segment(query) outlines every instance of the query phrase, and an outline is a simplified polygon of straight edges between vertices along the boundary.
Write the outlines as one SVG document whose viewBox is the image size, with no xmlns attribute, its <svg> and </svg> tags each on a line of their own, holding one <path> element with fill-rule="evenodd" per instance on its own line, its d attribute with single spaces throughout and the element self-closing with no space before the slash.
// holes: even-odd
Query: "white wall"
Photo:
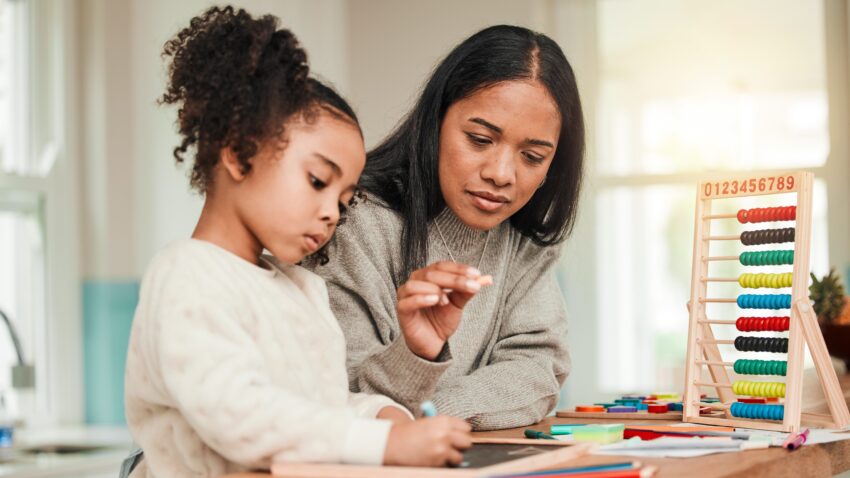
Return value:
<svg viewBox="0 0 850 478">
<path fill-rule="evenodd" d="M 436 0 L 427 2 L 387 0 L 351 0 L 349 4 L 350 16 L 349 22 L 350 40 L 349 44 L 351 89 L 349 98 L 356 108 L 363 126 L 367 147 L 373 146 L 392 129 L 410 108 L 433 68 L 457 44 L 480 29 L 497 24 L 516 24 L 539 30 L 545 26 L 546 12 L 550 2 L 540 0 L 519 2 L 512 0 L 468 0 L 464 1 Z"/>
<path fill-rule="evenodd" d="M 174 129 L 175 109 L 157 106 L 156 100 L 165 87 L 165 67 L 160 55 L 164 43 L 198 13 L 214 3 L 206 0 L 80 0 L 81 12 L 83 88 L 84 170 L 81 186 L 84 215 L 84 277 L 90 279 L 138 278 L 154 253 L 170 241 L 190 235 L 203 201 L 189 189 L 185 166 L 175 167 L 171 150 L 179 141 Z M 530 2 L 473 0 L 459 2 L 444 0 L 425 2 L 382 0 L 286 0 L 244 0 L 229 2 L 254 14 L 270 13 L 279 17 L 283 26 L 293 30 L 306 48 L 313 71 L 336 86 L 351 102 L 360 116 L 368 147 L 383 138 L 409 108 L 434 65 L 459 41 L 485 26 L 500 23 L 517 24 L 544 29 L 552 2 L 540 0 Z"/>
</svg>

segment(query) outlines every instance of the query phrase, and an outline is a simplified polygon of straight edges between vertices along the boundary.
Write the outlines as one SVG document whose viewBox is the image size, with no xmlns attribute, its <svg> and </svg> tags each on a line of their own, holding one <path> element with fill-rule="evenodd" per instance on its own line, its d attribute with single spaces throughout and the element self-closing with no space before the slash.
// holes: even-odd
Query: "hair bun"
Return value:
<svg viewBox="0 0 850 478">
<path fill-rule="evenodd" d="M 195 145 L 198 149 L 191 177 L 192 186 L 205 192 L 212 166 L 218 161 L 218 152 L 225 147 L 233 148 L 246 172 L 250 169 L 250 159 L 257 153 L 259 142 L 278 132 L 284 119 L 303 108 L 310 101 L 307 56 L 293 33 L 286 29 L 278 29 L 278 19 L 270 14 L 255 19 L 243 9 L 214 6 L 191 20 L 190 24 L 164 45 L 163 57 L 170 57 L 169 81 L 160 103 L 179 105 L 178 128 L 183 140 L 173 153 L 177 161 L 182 162 L 187 151 Z"/>
</svg>

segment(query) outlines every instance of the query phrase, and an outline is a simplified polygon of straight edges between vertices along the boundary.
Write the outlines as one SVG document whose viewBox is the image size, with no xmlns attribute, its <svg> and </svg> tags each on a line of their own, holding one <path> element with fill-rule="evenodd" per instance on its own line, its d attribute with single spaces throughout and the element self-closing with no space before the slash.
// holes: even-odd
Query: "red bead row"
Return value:
<svg viewBox="0 0 850 478">
<path fill-rule="evenodd" d="M 737 213 L 737 217 L 740 223 L 754 223 L 778 221 L 788 221 L 795 220 L 796 216 L 796 206 L 788 206 L 786 207 L 774 207 L 762 208 L 742 209 Z"/>
<path fill-rule="evenodd" d="M 786 316 L 784 317 L 739 317 L 736 322 L 736 328 L 740 331 L 744 332 L 763 331 L 785 331 L 789 330 L 790 321 L 790 317 Z"/>
</svg>

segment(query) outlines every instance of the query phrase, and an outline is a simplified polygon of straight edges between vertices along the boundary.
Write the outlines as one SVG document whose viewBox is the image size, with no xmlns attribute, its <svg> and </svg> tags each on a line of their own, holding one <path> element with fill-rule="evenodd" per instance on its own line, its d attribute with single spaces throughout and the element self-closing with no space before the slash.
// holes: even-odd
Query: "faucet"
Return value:
<svg viewBox="0 0 850 478">
<path fill-rule="evenodd" d="M 11 321 L 4 311 L 0 308 L 0 315 L 8 331 L 17 356 L 18 364 L 12 367 L 12 389 L 22 389 L 34 387 L 35 379 L 34 366 L 26 364 L 23 355 L 21 344 L 15 328 Z"/>
</svg>

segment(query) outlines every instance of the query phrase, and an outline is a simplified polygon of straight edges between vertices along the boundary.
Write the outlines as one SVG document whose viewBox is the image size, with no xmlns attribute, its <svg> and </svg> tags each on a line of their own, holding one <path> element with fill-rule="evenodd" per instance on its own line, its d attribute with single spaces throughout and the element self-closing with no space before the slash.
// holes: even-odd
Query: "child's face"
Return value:
<svg viewBox="0 0 850 478">
<path fill-rule="evenodd" d="M 365 164 L 364 142 L 355 126 L 322 110 L 310 124 L 299 118 L 288 123 L 285 128 L 286 143 L 283 148 L 265 147 L 252 164 L 252 169 L 242 182 L 239 203 L 240 215 L 248 228 L 262 245 L 281 261 L 296 263 L 321 248 L 333 235 L 341 213 L 355 193 L 355 186 Z"/>
</svg>

